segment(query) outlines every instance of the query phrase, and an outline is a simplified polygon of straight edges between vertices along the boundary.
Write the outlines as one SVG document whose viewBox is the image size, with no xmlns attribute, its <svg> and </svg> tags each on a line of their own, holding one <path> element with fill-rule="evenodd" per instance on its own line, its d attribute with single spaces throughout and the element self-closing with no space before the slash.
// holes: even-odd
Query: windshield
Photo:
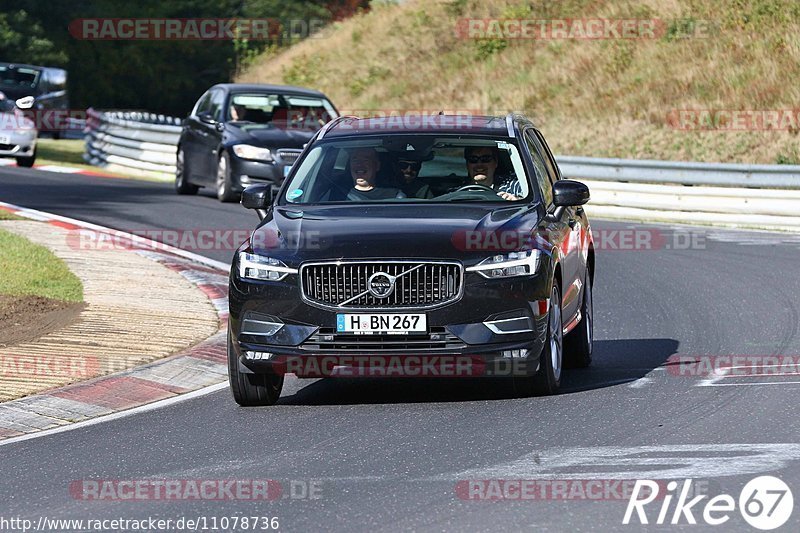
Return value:
<svg viewBox="0 0 800 533">
<path fill-rule="evenodd" d="M 316 131 L 330 120 L 338 116 L 333 107 L 326 99 L 319 98 L 274 94 L 256 93 L 239 93 L 231 96 L 228 112 L 228 120 L 238 124 L 245 129 L 262 129 L 266 128 L 289 129 L 296 129 L 310 131 Z"/>
<path fill-rule="evenodd" d="M 9 68 L 8 66 L 0 65 L 0 91 L 3 87 L 26 88 L 34 89 L 37 85 L 41 71 L 34 69 L 25 67 Z"/>
<path fill-rule="evenodd" d="M 530 199 L 532 189 L 526 176 L 518 148 L 506 140 L 458 136 L 442 137 L 428 135 L 406 136 L 395 135 L 377 139 L 324 142 L 314 147 L 302 161 L 285 190 L 285 201 L 291 204 L 309 204 L 343 202 L 350 203 L 366 203 L 378 201 L 405 202 L 505 202 Z"/>
</svg>

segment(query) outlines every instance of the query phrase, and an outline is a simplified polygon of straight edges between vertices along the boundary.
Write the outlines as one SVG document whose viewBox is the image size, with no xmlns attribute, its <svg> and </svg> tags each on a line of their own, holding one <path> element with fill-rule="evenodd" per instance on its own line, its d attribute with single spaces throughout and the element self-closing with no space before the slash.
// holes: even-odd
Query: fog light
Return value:
<svg viewBox="0 0 800 533">
<path fill-rule="evenodd" d="M 274 354 L 267 352 L 263 352 L 245 351 L 245 358 L 251 360 L 267 360 L 271 358 Z"/>
<path fill-rule="evenodd" d="M 502 357 L 507 358 L 524 358 L 528 357 L 529 353 L 529 349 L 515 349 L 511 350 L 502 350 Z"/>
</svg>

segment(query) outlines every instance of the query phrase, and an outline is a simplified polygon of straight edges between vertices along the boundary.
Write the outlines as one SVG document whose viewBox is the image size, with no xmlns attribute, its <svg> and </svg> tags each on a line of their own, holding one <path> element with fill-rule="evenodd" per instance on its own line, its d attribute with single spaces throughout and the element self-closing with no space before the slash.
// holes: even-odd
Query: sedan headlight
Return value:
<svg viewBox="0 0 800 533">
<path fill-rule="evenodd" d="M 245 279 L 260 280 L 279 281 L 283 279 L 289 274 L 297 273 L 297 270 L 286 266 L 282 261 L 272 258 L 244 252 L 240 252 L 238 256 L 239 262 L 239 277 Z"/>
<path fill-rule="evenodd" d="M 536 271 L 538 267 L 541 250 L 528 250 L 499 255 L 488 258 L 477 265 L 466 268 L 467 272 L 476 272 L 486 278 L 502 278 L 533 275 Z"/>
<path fill-rule="evenodd" d="M 245 144 L 239 144 L 232 147 L 234 154 L 239 157 L 245 159 L 268 161 L 272 161 L 273 159 L 269 149 Z"/>
</svg>

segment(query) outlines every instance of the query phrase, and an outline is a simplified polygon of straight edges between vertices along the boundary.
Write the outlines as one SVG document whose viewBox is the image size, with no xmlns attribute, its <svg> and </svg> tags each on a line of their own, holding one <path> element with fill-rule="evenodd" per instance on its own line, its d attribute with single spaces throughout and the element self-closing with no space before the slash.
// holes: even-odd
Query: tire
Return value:
<svg viewBox="0 0 800 533">
<path fill-rule="evenodd" d="M 35 152 L 34 155 L 30 157 L 17 157 L 16 162 L 18 167 L 30 168 L 33 167 L 36 157 Z"/>
<path fill-rule="evenodd" d="M 199 187 L 188 182 L 186 168 L 185 155 L 184 151 L 181 147 L 178 151 L 176 158 L 176 170 L 175 189 L 177 194 L 182 195 L 193 195 L 197 193 L 199 189 Z"/>
<path fill-rule="evenodd" d="M 593 299 L 591 278 L 587 270 L 584 285 L 584 296 L 581 308 L 582 319 L 578 327 L 567 335 L 564 340 L 564 354 L 565 366 L 573 368 L 584 368 L 589 366 L 592 360 L 593 342 Z"/>
<path fill-rule="evenodd" d="M 285 376 L 274 374 L 247 374 L 239 371 L 239 362 L 232 345 L 231 335 L 229 329 L 227 351 L 229 380 L 229 384 L 235 401 L 242 406 L 269 406 L 274 404 L 280 397 Z"/>
<path fill-rule="evenodd" d="M 232 202 L 238 200 L 238 194 L 233 190 L 232 185 L 230 171 L 230 157 L 225 151 L 220 158 L 218 164 L 216 180 L 217 198 L 222 202 Z"/>
<path fill-rule="evenodd" d="M 527 396 L 535 395 L 540 396 L 556 394 L 560 388 L 563 365 L 563 325 L 561 309 L 561 292 L 556 279 L 551 290 L 550 307 L 548 314 L 548 327 L 545 345 L 540 356 L 540 364 L 538 372 L 534 376 L 514 377 L 514 383 L 515 389 L 520 395 Z"/>
</svg>

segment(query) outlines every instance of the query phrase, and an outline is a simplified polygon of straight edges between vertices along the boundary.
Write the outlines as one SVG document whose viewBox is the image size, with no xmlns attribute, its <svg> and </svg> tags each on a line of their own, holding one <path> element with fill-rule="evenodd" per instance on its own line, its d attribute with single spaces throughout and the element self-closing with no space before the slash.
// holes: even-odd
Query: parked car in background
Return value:
<svg viewBox="0 0 800 533">
<path fill-rule="evenodd" d="M 24 115 L 17 103 L 0 91 L 0 157 L 7 158 L 15 158 L 18 166 L 25 167 L 32 167 L 36 157 L 36 146 L 38 134 L 35 123 Z M 21 99 L 20 105 L 30 105 L 29 101 L 23 104 L 22 101 L 27 99 Z"/>
<path fill-rule="evenodd" d="M 189 117 L 185 119 L 177 150 L 175 189 L 178 194 L 195 194 L 200 187 L 214 187 L 218 198 L 224 202 L 237 200 L 244 187 L 257 183 L 268 183 L 277 189 L 301 152 L 302 148 L 325 123 L 338 116 L 337 110 L 323 93 L 309 89 L 289 86 L 248 84 L 219 84 L 210 88 L 196 103 Z"/>
<path fill-rule="evenodd" d="M 67 88 L 67 71 L 59 68 L 0 62 L 0 89 L 10 100 L 15 101 L 27 97 L 33 97 L 32 111 L 39 113 L 50 111 L 67 111 L 69 107 Z M 61 138 L 63 131 L 57 129 L 47 130 L 42 128 L 41 132 L 50 134 L 55 138 Z"/>
</svg>

